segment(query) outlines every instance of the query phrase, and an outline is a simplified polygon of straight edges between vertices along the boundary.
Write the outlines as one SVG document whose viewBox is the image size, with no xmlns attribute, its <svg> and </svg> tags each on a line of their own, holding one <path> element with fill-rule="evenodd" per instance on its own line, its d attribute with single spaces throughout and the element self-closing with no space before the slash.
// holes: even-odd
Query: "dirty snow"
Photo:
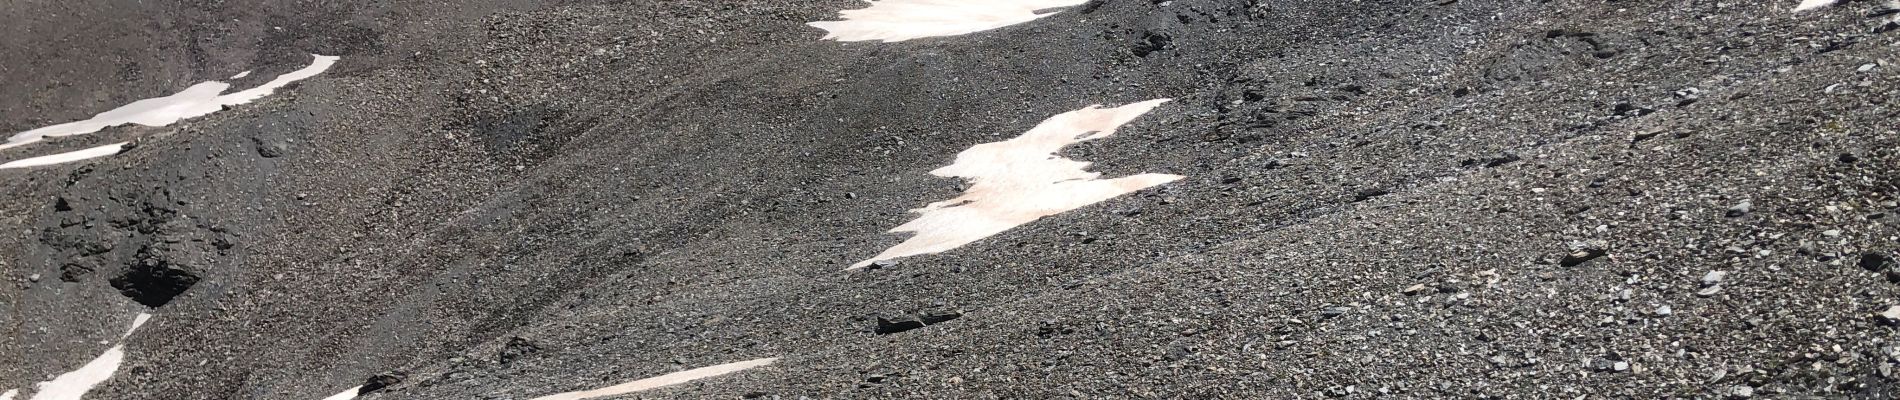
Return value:
<svg viewBox="0 0 1900 400">
<path fill-rule="evenodd" d="M 1838 0 L 1804 0 L 1793 10 L 1797 12 L 1817 9 L 1831 5 Z"/>
<path fill-rule="evenodd" d="M 913 210 L 922 216 L 896 228 L 890 232 L 915 232 L 914 236 L 872 258 L 853 265 L 852 270 L 880 261 L 950 250 L 1035 220 L 1184 178 L 1178 175 L 1144 174 L 1112 179 L 1101 179 L 1099 173 L 1085 171 L 1091 163 L 1059 157 L 1056 153 L 1070 144 L 1110 137 L 1122 126 L 1170 100 L 1159 99 L 1112 108 L 1093 106 L 1052 117 L 1017 138 L 977 145 L 960 153 L 952 165 L 933 170 L 931 174 L 944 177 L 962 177 L 972 185 L 961 196 Z"/>
<path fill-rule="evenodd" d="M 772 364 L 778 360 L 777 358 L 765 358 L 747 361 L 731 363 L 677 372 L 592 390 L 563 393 L 540 397 L 532 400 L 579 400 L 633 393 L 732 373 Z"/>
<path fill-rule="evenodd" d="M 129 142 L 122 142 L 113 144 L 69 152 L 37 157 L 28 158 L 0 164 L 0 169 L 25 168 L 57 164 L 93 158 L 114 155 L 120 153 Z"/>
<path fill-rule="evenodd" d="M 872 41 L 895 42 L 919 38 L 960 35 L 1024 23 L 1055 14 L 1056 9 L 1083 4 L 1087 0 L 892 0 L 868 1 L 871 5 L 867 8 L 840 11 L 841 21 L 828 21 L 812 22 L 807 24 L 828 31 L 826 38 L 844 41 Z"/>
<path fill-rule="evenodd" d="M 272 94 L 278 89 L 291 83 L 320 74 L 332 66 L 340 57 L 313 55 L 313 62 L 305 68 L 281 75 L 271 81 L 257 87 L 228 94 L 220 94 L 230 88 L 230 84 L 218 81 L 202 82 L 170 96 L 141 100 L 96 115 L 90 119 L 45 127 L 15 134 L 0 144 L 0 150 L 31 144 L 46 138 L 90 134 L 112 126 L 131 124 L 157 127 L 171 124 L 184 119 L 194 118 L 222 110 L 226 106 L 244 104 Z"/>
</svg>

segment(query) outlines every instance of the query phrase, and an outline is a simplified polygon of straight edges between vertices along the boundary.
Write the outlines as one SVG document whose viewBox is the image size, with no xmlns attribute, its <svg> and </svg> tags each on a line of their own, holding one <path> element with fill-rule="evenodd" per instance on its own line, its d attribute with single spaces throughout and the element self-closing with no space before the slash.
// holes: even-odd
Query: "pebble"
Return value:
<svg viewBox="0 0 1900 400">
<path fill-rule="evenodd" d="M 1700 290 L 1696 292 L 1696 295 L 1700 297 L 1708 297 L 1712 296 L 1721 292 L 1722 287 L 1718 285 L 1714 286 L 1711 286 Z"/>
<path fill-rule="evenodd" d="M 1424 292 L 1428 287 L 1424 284 L 1417 284 L 1402 290 L 1402 294 L 1409 295 L 1415 295 Z"/>
<path fill-rule="evenodd" d="M 1746 215 L 1752 210 L 1752 202 L 1748 201 L 1742 201 L 1742 202 L 1730 207 L 1727 211 L 1725 215 L 1731 218 L 1741 217 Z"/>
<path fill-rule="evenodd" d="M 1716 270 L 1706 273 L 1701 279 L 1701 285 L 1706 288 L 1716 286 L 1722 283 L 1723 279 L 1729 274 L 1725 271 Z"/>
</svg>

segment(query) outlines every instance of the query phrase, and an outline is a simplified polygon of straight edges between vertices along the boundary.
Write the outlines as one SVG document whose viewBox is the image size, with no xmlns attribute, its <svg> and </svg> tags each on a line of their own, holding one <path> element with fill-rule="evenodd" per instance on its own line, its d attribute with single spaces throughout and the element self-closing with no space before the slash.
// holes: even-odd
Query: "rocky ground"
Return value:
<svg viewBox="0 0 1900 400">
<path fill-rule="evenodd" d="M 248 2 L 19 1 L 1 7 L 0 72 L 0 130 L 11 132 L 66 121 L 248 69 L 267 75 L 303 66 L 309 53 L 343 56 L 336 69 L 258 102 L 164 128 L 131 127 L 43 144 L 49 150 L 135 138 L 136 148 L 111 159 L 0 173 L 0 362 L 0 389 L 28 387 L 94 358 L 141 311 L 155 317 L 125 342 L 126 364 L 88 399 L 317 399 L 375 380 L 365 399 L 524 399 L 736 361 L 779 356 L 774 365 L 635 395 L 657 398 L 1885 398 L 1900 397 L 1900 312 L 1900 263 L 1900 36 L 1892 2 L 1857 0 L 1797 15 L 1794 1 L 1492 1 L 1098 0 L 1035 22 L 976 34 L 890 43 L 819 41 L 825 32 L 805 26 L 862 2 L 691 1 Z M 913 218 L 908 209 L 956 196 L 962 182 L 928 175 L 971 145 L 1011 138 L 1050 116 L 1094 104 L 1118 105 L 1159 98 L 1176 99 L 1107 138 L 1064 150 L 1110 177 L 1147 173 L 1184 174 L 1184 180 L 1038 221 L 959 249 L 866 270 L 843 270 L 904 238 L 884 232 Z"/>
</svg>

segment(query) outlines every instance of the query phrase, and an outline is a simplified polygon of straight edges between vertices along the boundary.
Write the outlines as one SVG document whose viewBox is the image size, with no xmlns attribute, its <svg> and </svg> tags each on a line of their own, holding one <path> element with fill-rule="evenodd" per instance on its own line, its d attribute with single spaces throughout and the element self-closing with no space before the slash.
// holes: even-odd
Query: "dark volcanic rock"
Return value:
<svg viewBox="0 0 1900 400">
<path fill-rule="evenodd" d="M 881 335 L 899 333 L 917 329 L 923 328 L 927 325 L 921 320 L 911 316 L 904 316 L 891 319 L 881 317 L 877 319 L 877 323 L 875 327 L 874 332 Z"/>
<path fill-rule="evenodd" d="M 367 378 L 360 387 L 357 392 L 359 396 L 382 391 L 390 387 L 401 383 L 407 378 L 407 374 L 400 372 L 390 372 L 392 373 L 380 374 Z"/>
<path fill-rule="evenodd" d="M 1858 267 L 1871 271 L 1882 271 L 1900 267 L 1892 257 L 1879 253 L 1869 252 L 1861 255 L 1856 264 Z"/>
</svg>

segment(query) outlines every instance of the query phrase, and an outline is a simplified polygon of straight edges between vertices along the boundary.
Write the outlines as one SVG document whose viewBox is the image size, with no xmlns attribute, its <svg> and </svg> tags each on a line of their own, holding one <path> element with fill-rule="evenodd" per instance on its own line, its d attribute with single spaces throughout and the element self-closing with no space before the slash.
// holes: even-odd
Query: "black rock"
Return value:
<svg viewBox="0 0 1900 400">
<path fill-rule="evenodd" d="M 1390 194 L 1390 192 L 1385 189 L 1374 188 L 1370 189 L 1363 189 L 1355 193 L 1354 198 L 1351 202 L 1362 202 L 1374 198 Z"/>
<path fill-rule="evenodd" d="M 1164 33 L 1150 32 L 1145 32 L 1141 40 L 1131 47 L 1131 52 L 1138 57 L 1146 57 L 1155 52 L 1168 48 L 1172 42 L 1172 37 Z"/>
<path fill-rule="evenodd" d="M 1883 254 L 1869 252 L 1862 255 L 1857 263 L 1858 266 L 1869 271 L 1873 271 L 1877 272 L 1889 269 L 1896 266 L 1893 258 Z"/>
<path fill-rule="evenodd" d="M 865 270 L 876 270 L 894 267 L 900 264 L 899 262 L 894 260 L 878 260 L 866 266 Z"/>
<path fill-rule="evenodd" d="M 261 157 L 268 158 L 275 158 L 284 156 L 289 151 L 289 144 L 287 140 L 278 139 L 253 138 L 254 146 L 256 151 Z"/>
<path fill-rule="evenodd" d="M 963 315 L 959 312 L 949 311 L 951 312 L 941 312 L 924 314 L 920 318 L 921 322 L 927 325 L 932 325 L 954 320 L 959 318 Z"/>
<path fill-rule="evenodd" d="M 379 391 L 400 383 L 406 378 L 406 374 L 401 372 L 392 372 L 390 373 L 376 375 L 368 378 L 358 391 L 359 396 L 368 394 Z"/>
<path fill-rule="evenodd" d="M 874 332 L 881 335 L 899 333 L 921 328 L 927 326 L 924 322 L 914 317 L 908 316 L 903 316 L 894 320 L 881 317 L 878 318 L 878 322 Z"/>
<path fill-rule="evenodd" d="M 61 266 L 61 273 L 60 277 L 62 281 L 69 282 L 79 282 L 92 273 L 94 269 L 85 265 L 77 263 L 68 263 Z"/>
<path fill-rule="evenodd" d="M 1573 267 L 1598 258 L 1606 254 L 1605 252 L 1598 250 L 1586 250 L 1584 251 L 1574 252 L 1570 254 L 1566 255 L 1564 259 L 1560 261 L 1560 265 L 1566 267 Z"/>
<path fill-rule="evenodd" d="M 1614 114 L 1618 116 L 1633 117 L 1637 117 L 1647 115 L 1654 112 L 1656 110 L 1645 107 L 1638 106 L 1628 103 L 1618 103 L 1613 108 Z"/>
</svg>

